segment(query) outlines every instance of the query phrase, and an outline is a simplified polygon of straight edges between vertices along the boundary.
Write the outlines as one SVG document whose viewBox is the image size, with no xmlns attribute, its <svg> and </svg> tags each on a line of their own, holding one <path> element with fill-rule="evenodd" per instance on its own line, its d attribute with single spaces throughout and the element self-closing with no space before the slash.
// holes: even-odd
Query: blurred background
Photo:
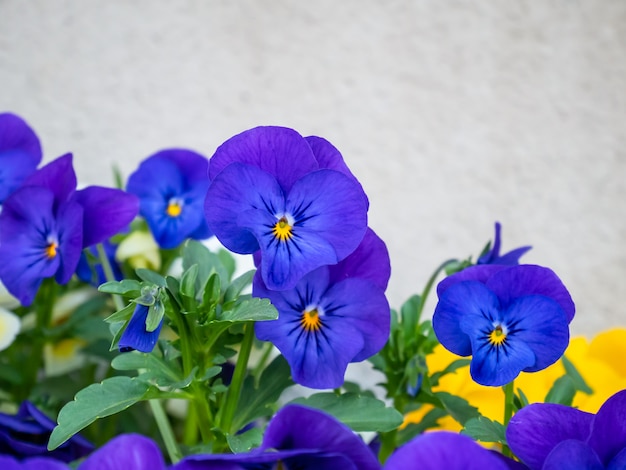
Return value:
<svg viewBox="0 0 626 470">
<path fill-rule="evenodd" d="M 626 1 L 559 0 L 486 2 L 418 0 L 317 0 L 306 2 L 279 0 L 95 1 L 0 0 L 0 111 L 13 111 L 28 121 L 41 138 L 46 162 L 72 151 L 80 184 L 113 185 L 112 165 L 117 165 L 126 177 L 149 155 L 165 147 L 188 147 L 210 157 L 218 145 L 236 133 L 258 125 L 281 125 L 296 129 L 303 135 L 321 135 L 336 145 L 370 197 L 370 226 L 388 243 L 393 269 L 388 295 L 393 308 L 422 289 L 432 271 L 446 258 L 476 256 L 492 236 L 496 219 L 503 224 L 503 251 L 529 244 L 534 247 L 522 261 L 551 267 L 569 288 L 577 307 L 573 333 L 591 335 L 610 326 L 626 325 Z"/>
</svg>

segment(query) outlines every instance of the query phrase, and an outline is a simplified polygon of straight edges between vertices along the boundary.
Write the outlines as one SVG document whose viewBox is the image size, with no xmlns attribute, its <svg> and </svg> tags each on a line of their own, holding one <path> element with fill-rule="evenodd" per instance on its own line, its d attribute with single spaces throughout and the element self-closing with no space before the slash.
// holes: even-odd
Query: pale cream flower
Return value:
<svg viewBox="0 0 626 470">
<path fill-rule="evenodd" d="M 133 268 L 146 268 L 156 270 L 160 269 L 161 263 L 159 248 L 151 233 L 143 231 L 134 231 L 119 244 L 116 253 L 116 261 L 121 262 L 128 261 Z"/>
<path fill-rule="evenodd" d="M 0 351 L 6 349 L 12 344 L 20 330 L 20 318 L 12 312 L 1 307 L 0 308 Z"/>
</svg>

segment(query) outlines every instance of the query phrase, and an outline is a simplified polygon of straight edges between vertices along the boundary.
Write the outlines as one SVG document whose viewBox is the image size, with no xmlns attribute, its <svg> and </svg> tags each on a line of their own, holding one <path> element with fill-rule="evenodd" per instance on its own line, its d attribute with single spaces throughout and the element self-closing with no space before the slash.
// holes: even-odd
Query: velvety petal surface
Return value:
<svg viewBox="0 0 626 470">
<path fill-rule="evenodd" d="M 368 228 L 363 239 L 355 251 L 343 260 L 335 265 L 329 266 L 331 282 L 338 282 L 344 279 L 351 278 L 356 278 L 365 279 L 371 281 L 384 291 L 387 287 L 391 272 L 391 268 L 389 254 L 386 245 L 371 228 Z"/>
<path fill-rule="evenodd" d="M 274 126 L 265 126 L 251 129 L 243 132 L 229 139 L 219 147 L 209 161 L 209 177 L 211 181 L 215 180 L 218 174 L 233 163 L 242 163 L 257 167 L 273 176 L 284 191 L 288 192 L 296 181 L 306 174 L 320 168 L 307 141 L 298 133 L 292 129 Z"/>
<path fill-rule="evenodd" d="M 565 440 L 558 444 L 550 453 L 547 457 L 543 465 L 541 470 L 604 470 L 604 466 L 592 448 L 584 442 L 576 440 Z"/>
<path fill-rule="evenodd" d="M 352 462 L 358 470 L 379 470 L 380 466 L 375 456 L 361 438 L 345 425 L 329 415 L 318 410 L 298 405 L 286 405 L 272 418 L 265 432 L 261 448 L 282 450 L 295 449 L 316 449 L 325 453 L 345 456 Z"/>
<path fill-rule="evenodd" d="M 621 451 L 611 460 L 605 470 L 622 470 L 626 468 L 626 448 Z"/>
<path fill-rule="evenodd" d="M 467 356 L 472 355 L 472 345 L 470 337 L 461 327 L 461 320 L 468 318 L 467 322 L 477 321 L 484 325 L 485 320 L 492 321 L 498 317 L 499 302 L 495 295 L 480 282 L 472 280 L 455 283 L 441 293 L 433 315 L 433 328 L 438 339 L 445 348 L 458 355 Z"/>
<path fill-rule="evenodd" d="M 518 297 L 535 294 L 546 296 L 557 301 L 565 313 L 568 323 L 574 318 L 575 306 L 568 291 L 562 282 L 554 272 L 548 268 L 534 265 L 520 265 L 506 268 L 495 274 L 487 280 L 487 286 L 498 296 L 504 308 Z"/>
<path fill-rule="evenodd" d="M 585 442 L 589 434 L 594 415 L 564 405 L 554 404 L 536 403 L 524 407 L 513 416 L 506 430 L 506 438 L 509 446 L 515 455 L 533 470 L 540 470 L 549 454 L 560 442 L 571 439 Z"/>
<path fill-rule="evenodd" d="M 596 452 L 605 466 L 620 452 L 626 448 L 626 389 L 613 395 L 603 404 L 594 418 L 588 442 Z"/>
<path fill-rule="evenodd" d="M 150 307 L 138 304 L 126 328 L 119 341 L 119 346 L 120 350 L 134 349 L 143 352 L 148 353 L 152 351 L 158 340 L 163 321 L 159 325 L 154 331 L 150 332 L 146 331 L 146 321 Z"/>
<path fill-rule="evenodd" d="M 507 465 L 467 436 L 449 432 L 430 432 L 418 436 L 396 450 L 389 458 L 384 466 L 384 470 L 487 470 L 507 470 Z"/>
<path fill-rule="evenodd" d="M 277 181 L 272 175 L 253 166 L 236 163 L 232 163 L 213 180 L 208 190 L 205 205 L 205 213 L 209 228 L 226 248 L 237 253 L 244 254 L 253 253 L 259 249 L 259 243 L 251 231 L 239 225 L 241 214 L 255 210 L 265 211 L 270 214 L 284 214 L 285 205 L 284 194 Z"/>
<path fill-rule="evenodd" d="M 72 199 L 84 208 L 83 225 L 83 248 L 101 242 L 122 231 L 137 216 L 139 209 L 139 200 L 135 195 L 117 189 L 94 186 L 90 186 L 82 190 L 77 191 Z"/>
<path fill-rule="evenodd" d="M 440 297 L 448 287 L 457 283 L 465 281 L 476 281 L 485 284 L 495 273 L 507 268 L 506 266 L 500 265 L 477 265 L 475 266 L 471 266 L 445 278 L 437 285 L 437 293 Z"/>
<path fill-rule="evenodd" d="M 49 163 L 32 174 L 24 181 L 23 186 L 40 186 L 48 189 L 54 193 L 55 209 L 59 204 L 68 200 L 68 199 L 76 189 L 77 182 L 72 161 L 73 159 L 72 154 L 66 154 Z"/>
<path fill-rule="evenodd" d="M 89 456 L 78 468 L 80 470 L 118 470 L 122 469 L 135 470 L 165 470 L 166 466 L 162 454 L 155 442 L 144 436 L 136 434 L 124 434 L 116 437 Z"/>
<path fill-rule="evenodd" d="M 85 211 L 82 206 L 74 202 L 70 201 L 60 206 L 58 210 L 57 219 L 58 252 L 59 266 L 55 276 L 56 281 L 61 284 L 66 284 L 70 279 L 76 270 L 81 255 L 83 244 L 83 232 Z"/>
</svg>

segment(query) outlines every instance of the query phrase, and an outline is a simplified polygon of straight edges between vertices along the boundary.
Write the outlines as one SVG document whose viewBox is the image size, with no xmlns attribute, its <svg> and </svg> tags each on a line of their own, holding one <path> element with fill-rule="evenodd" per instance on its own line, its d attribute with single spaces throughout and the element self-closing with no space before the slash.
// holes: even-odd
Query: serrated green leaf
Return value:
<svg viewBox="0 0 626 470">
<path fill-rule="evenodd" d="M 547 403 L 553 403 L 571 406 L 574 397 L 576 393 L 576 388 L 572 379 L 568 375 L 564 375 L 556 380 L 546 396 L 544 402 Z"/>
<path fill-rule="evenodd" d="M 243 290 L 250 285 L 255 274 L 256 270 L 253 269 L 245 273 L 233 280 L 226 290 L 224 297 L 224 302 L 228 302 L 236 299 Z"/>
<path fill-rule="evenodd" d="M 436 372 L 431 375 L 431 382 L 433 386 L 437 385 L 440 378 L 448 374 L 455 372 L 457 369 L 465 367 L 469 365 L 471 361 L 468 359 L 457 359 L 451 363 L 442 371 Z"/>
<path fill-rule="evenodd" d="M 144 281 L 150 283 L 154 284 L 160 287 L 166 287 L 166 282 L 164 277 L 157 273 L 148 269 L 142 268 L 137 268 L 135 271 L 138 277 Z"/>
<path fill-rule="evenodd" d="M 121 281 L 110 281 L 103 284 L 98 287 L 98 291 L 111 294 L 123 295 L 140 292 L 141 288 L 140 282 L 136 280 L 125 279 Z"/>
<path fill-rule="evenodd" d="M 154 354 L 144 353 L 137 351 L 122 353 L 111 360 L 111 366 L 116 370 L 124 371 L 145 369 L 151 372 L 152 376 L 165 378 L 171 383 L 183 380 L 181 371 L 177 370 Z"/>
<path fill-rule="evenodd" d="M 48 450 L 54 450 L 75 434 L 99 418 L 110 416 L 126 409 L 139 401 L 153 398 L 158 395 L 158 390 L 145 383 L 129 377 L 117 376 L 105 380 L 100 383 L 91 385 L 77 393 L 73 401 L 66 404 L 61 410 L 58 416 L 58 424 L 52 431 L 48 445 Z"/>
<path fill-rule="evenodd" d="M 354 430 L 360 432 L 386 432 L 397 428 L 403 421 L 403 415 L 394 408 L 386 407 L 385 403 L 377 399 L 350 393 L 339 395 L 327 392 L 325 393 L 318 393 L 305 398 L 298 398 L 289 403 L 295 403 L 321 410 L 333 416 Z"/>
<path fill-rule="evenodd" d="M 114 313 L 105 319 L 106 322 L 111 323 L 126 321 L 128 321 L 132 315 L 136 306 L 136 303 L 130 303 L 125 307 L 121 310 Z"/>
<path fill-rule="evenodd" d="M 444 392 L 435 392 L 433 395 L 440 400 L 445 410 L 458 422 L 463 425 L 469 420 L 480 416 L 477 408 L 469 404 L 469 402 L 463 398 Z"/>
<path fill-rule="evenodd" d="M 278 312 L 269 299 L 253 298 L 236 303 L 232 309 L 227 310 L 223 310 L 217 319 L 220 321 L 237 322 L 274 320 L 278 318 Z"/>
<path fill-rule="evenodd" d="M 261 445 L 263 434 L 261 429 L 255 427 L 241 434 L 228 435 L 226 436 L 229 446 L 233 453 L 244 453 Z"/>
<path fill-rule="evenodd" d="M 218 366 L 213 366 L 205 370 L 204 374 L 200 377 L 199 376 L 198 381 L 205 381 L 211 379 L 221 373 L 222 367 Z"/>
<path fill-rule="evenodd" d="M 506 445 L 505 426 L 498 422 L 489 419 L 483 416 L 479 416 L 468 420 L 465 424 L 461 434 L 467 435 L 478 441 L 485 442 L 492 442 Z"/>
</svg>

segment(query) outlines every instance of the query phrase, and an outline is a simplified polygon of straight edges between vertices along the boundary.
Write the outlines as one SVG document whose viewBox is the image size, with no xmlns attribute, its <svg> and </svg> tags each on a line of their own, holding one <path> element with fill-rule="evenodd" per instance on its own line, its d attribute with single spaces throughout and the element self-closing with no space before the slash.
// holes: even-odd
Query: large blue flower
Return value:
<svg viewBox="0 0 626 470">
<path fill-rule="evenodd" d="M 63 284 L 68 282 L 75 271 L 83 248 L 105 240 L 130 223 L 137 213 L 138 203 L 136 197 L 115 189 L 92 186 L 76 192 L 76 178 L 72 165 L 72 156 L 68 154 L 50 163 L 28 177 L 20 188 L 8 197 L 0 214 L 0 258 L 3 262 L 0 266 L 0 278 L 10 292 L 25 306 L 31 303 L 43 279 L 54 276 L 57 282 Z"/>
<path fill-rule="evenodd" d="M 18 188 L 27 177 L 35 171 L 42 158 L 42 152 L 39 140 L 33 130 L 19 117 L 11 113 L 0 113 L 0 205 L 13 192 Z"/>
<path fill-rule="evenodd" d="M 499 386 L 510 382 L 522 371 L 534 372 L 547 367 L 561 357 L 569 341 L 569 324 L 574 314 L 574 305 L 567 290 L 558 277 L 549 269 L 532 265 L 505 266 L 483 265 L 468 268 L 445 279 L 438 286 L 439 300 L 433 316 L 433 328 L 441 344 L 452 352 L 462 356 L 472 355 L 470 372 L 474 380 L 482 385 Z"/>
<path fill-rule="evenodd" d="M 390 326 L 390 310 L 384 292 L 389 276 L 389 257 L 384 243 L 369 229 L 361 244 L 354 253 L 337 265 L 321 267 L 303 277 L 292 289 L 277 291 L 267 289 L 257 271 L 253 286 L 253 295 L 270 299 L 279 312 L 278 320 L 255 323 L 255 329 L 258 339 L 272 342 L 282 353 L 290 365 L 294 380 L 303 385 L 314 388 L 334 388 L 342 386 L 347 365 L 351 362 L 362 361 L 380 350 L 388 338 Z"/>
<path fill-rule="evenodd" d="M 380 470 L 380 466 L 375 456 L 365 443 L 346 426 L 330 416 L 320 411 L 297 405 L 286 405 L 271 420 L 265 432 L 261 447 L 245 454 L 227 455 L 190 455 L 173 467 L 173 470 L 269 470 L 279 468 L 287 470 Z"/>
<path fill-rule="evenodd" d="M 273 290 L 291 289 L 306 274 L 324 265 L 336 264 L 354 251 L 364 236 L 367 225 L 367 199 L 360 185 L 349 172 L 332 169 L 329 162 L 321 166 L 307 140 L 291 129 L 276 127 L 264 127 L 250 130 L 232 138 L 221 146 L 211 160 L 209 171 L 211 182 L 206 198 L 205 211 L 209 226 L 221 242 L 230 250 L 241 254 L 261 252 L 261 275 L 266 286 Z M 322 141 L 321 147 L 328 150 Z"/>
<path fill-rule="evenodd" d="M 180 149 L 167 149 L 158 152 L 145 159 L 134 173 L 128 178 L 127 191 L 136 195 L 140 198 L 140 212 L 148 224 L 158 244 L 164 248 L 173 248 L 181 244 L 185 239 L 190 238 L 199 240 L 209 238 L 211 234 L 204 218 L 203 205 L 209 183 L 207 178 L 208 160 L 203 156 L 190 150 Z"/>
<path fill-rule="evenodd" d="M 575 470 L 579 469 L 596 470 L 620 470 L 626 468 L 626 390 L 617 393 L 608 399 L 595 415 L 573 408 L 557 404 L 539 403 L 528 405 L 517 412 L 510 421 L 506 433 L 507 442 L 516 456 L 532 470 Z"/>
</svg>

